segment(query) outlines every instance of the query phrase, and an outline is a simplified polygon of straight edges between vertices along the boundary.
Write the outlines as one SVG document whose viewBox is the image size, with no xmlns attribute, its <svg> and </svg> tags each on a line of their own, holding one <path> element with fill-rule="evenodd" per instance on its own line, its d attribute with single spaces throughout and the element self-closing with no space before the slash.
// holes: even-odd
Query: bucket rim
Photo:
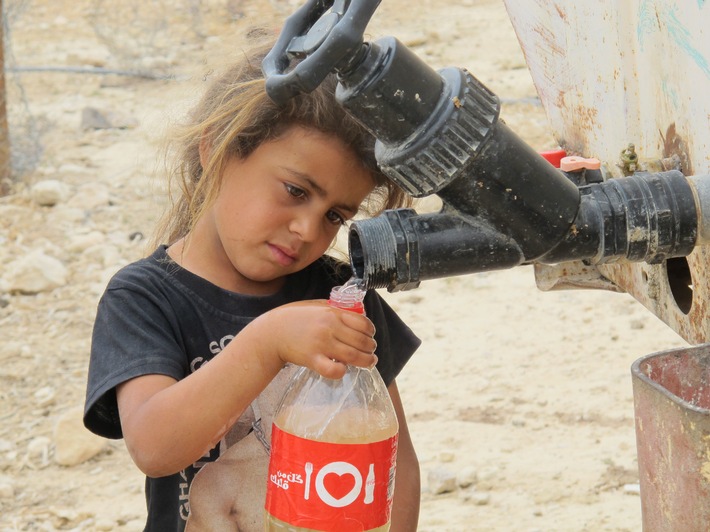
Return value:
<svg viewBox="0 0 710 532">
<path fill-rule="evenodd" d="M 642 364 L 651 359 L 672 355 L 677 355 L 702 351 L 710 357 L 710 342 L 693 346 L 674 348 L 656 352 L 643 356 L 634 361 L 631 367 L 632 377 L 659 391 L 667 398 L 685 409 L 691 410 L 700 414 L 710 414 L 710 409 L 696 405 L 676 395 L 656 381 L 649 378 L 641 369 Z M 636 399 L 637 394 L 634 390 L 634 399 Z"/>
</svg>

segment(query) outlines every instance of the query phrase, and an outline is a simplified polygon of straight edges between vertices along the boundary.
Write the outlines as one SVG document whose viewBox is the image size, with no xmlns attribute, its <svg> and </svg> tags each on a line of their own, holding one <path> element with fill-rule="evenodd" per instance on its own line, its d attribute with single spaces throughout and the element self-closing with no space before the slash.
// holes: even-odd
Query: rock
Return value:
<svg viewBox="0 0 710 532">
<path fill-rule="evenodd" d="M 57 421 L 54 432 L 55 460 L 59 465 L 72 466 L 82 463 L 92 458 L 104 450 L 107 445 L 107 440 L 91 433 L 84 427 L 82 419 L 84 410 L 80 407 L 65 412 Z"/>
<path fill-rule="evenodd" d="M 471 495 L 470 499 L 475 505 L 480 506 L 488 505 L 490 502 L 490 494 L 483 492 L 475 492 Z"/>
<path fill-rule="evenodd" d="M 98 519 L 94 524 L 95 530 L 100 531 L 111 531 L 117 528 L 117 524 L 113 521 L 106 519 Z"/>
<path fill-rule="evenodd" d="M 145 520 L 138 518 L 130 521 L 125 522 L 121 530 L 128 532 L 140 532 L 144 530 L 145 526 Z"/>
<path fill-rule="evenodd" d="M 81 121 L 81 129 L 123 129 L 136 127 L 139 123 L 135 117 L 107 110 L 102 110 L 92 107 L 86 107 L 82 110 Z"/>
<path fill-rule="evenodd" d="M 455 491 L 457 486 L 456 483 L 456 477 L 454 473 L 444 468 L 436 468 L 429 471 L 428 476 L 428 485 L 430 492 L 436 495 Z"/>
<path fill-rule="evenodd" d="M 37 390 L 34 394 L 35 403 L 37 407 L 43 408 L 52 405 L 55 401 L 55 392 L 53 388 L 48 386 L 46 386 Z"/>
<path fill-rule="evenodd" d="M 34 294 L 51 290 L 63 286 L 67 283 L 68 271 L 61 261 L 53 257 L 46 255 L 41 250 L 35 250 L 9 263 L 4 276 L 5 288 L 8 292 L 17 293 Z"/>
<path fill-rule="evenodd" d="M 477 489 L 482 490 L 488 490 L 493 489 L 501 482 L 501 471 L 495 466 L 487 466 L 478 471 L 477 478 Z"/>
<path fill-rule="evenodd" d="M 81 129 L 108 129 L 112 128 L 111 123 L 105 113 L 93 107 L 86 107 L 82 110 L 81 119 Z"/>
<path fill-rule="evenodd" d="M 7 500 L 14 498 L 15 492 L 14 482 L 11 477 L 4 475 L 0 475 L 0 500 L 4 499 Z"/>
<path fill-rule="evenodd" d="M 67 204 L 59 204 L 47 215 L 47 224 L 51 226 L 59 226 L 68 224 L 77 225 L 83 222 L 86 218 L 86 214 L 85 210 L 81 208 L 68 206 Z"/>
<path fill-rule="evenodd" d="M 478 478 L 477 470 L 471 466 L 462 468 L 458 473 L 457 478 L 457 485 L 462 488 L 466 488 L 476 483 Z"/>
<path fill-rule="evenodd" d="M 26 219 L 30 217 L 32 212 L 31 208 L 23 206 L 8 204 L 6 205 L 0 204 L 0 219 L 5 220 L 13 220 Z"/>
<path fill-rule="evenodd" d="M 46 437 L 36 437 L 29 441 L 27 448 L 27 456 L 31 462 L 32 461 L 35 466 L 44 467 L 49 463 L 49 455 L 51 444 L 51 440 Z"/>
<path fill-rule="evenodd" d="M 79 511 L 73 508 L 59 507 L 53 507 L 51 506 L 46 508 L 46 512 L 48 513 L 51 520 L 51 526 L 54 527 L 47 530 L 82 530 L 93 529 L 94 517 L 92 513 Z"/>
<path fill-rule="evenodd" d="M 22 355 L 22 348 L 27 344 L 13 340 L 8 339 L 8 340 L 0 344 L 0 360 L 13 357 L 20 356 Z"/>
<path fill-rule="evenodd" d="M 92 232 L 81 234 L 76 234 L 70 237 L 66 247 L 67 250 L 74 253 L 81 253 L 93 246 L 100 244 L 106 240 L 106 235 L 99 231 L 90 231 Z"/>
<path fill-rule="evenodd" d="M 56 168 L 56 173 L 60 175 L 82 175 L 89 176 L 93 173 L 91 169 L 85 165 L 81 165 L 73 163 L 63 163 Z"/>
<path fill-rule="evenodd" d="M 445 451 L 441 451 L 439 454 L 438 458 L 440 462 L 447 463 L 453 462 L 455 458 L 455 453 L 449 450 Z"/>
<path fill-rule="evenodd" d="M 69 193 L 69 187 L 63 182 L 56 180 L 43 180 L 33 185 L 30 191 L 30 196 L 34 202 L 42 206 L 53 206 L 65 200 Z"/>
<path fill-rule="evenodd" d="M 86 249 L 83 254 L 84 258 L 94 264 L 98 264 L 105 268 L 113 266 L 120 265 L 122 262 L 120 251 L 114 246 L 110 244 L 100 243 Z"/>
<path fill-rule="evenodd" d="M 80 208 L 87 211 L 106 206 L 110 204 L 110 195 L 108 189 L 105 185 L 98 183 L 87 183 L 79 188 L 71 198 L 67 202 L 69 206 Z"/>
<path fill-rule="evenodd" d="M 0 439 L 0 453 L 4 453 L 12 451 L 14 448 L 14 444 L 10 441 L 6 439 Z"/>
</svg>

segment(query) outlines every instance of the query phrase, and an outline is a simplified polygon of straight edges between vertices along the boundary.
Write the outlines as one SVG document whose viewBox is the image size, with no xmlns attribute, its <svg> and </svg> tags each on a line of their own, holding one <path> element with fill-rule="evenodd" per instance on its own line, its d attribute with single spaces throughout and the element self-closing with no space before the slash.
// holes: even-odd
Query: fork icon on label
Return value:
<svg viewBox="0 0 710 532">
<path fill-rule="evenodd" d="M 306 481 L 304 497 L 305 500 L 308 500 L 310 495 L 310 489 L 311 477 L 313 470 L 313 464 L 310 462 L 306 462 L 305 467 L 306 477 Z"/>
</svg>

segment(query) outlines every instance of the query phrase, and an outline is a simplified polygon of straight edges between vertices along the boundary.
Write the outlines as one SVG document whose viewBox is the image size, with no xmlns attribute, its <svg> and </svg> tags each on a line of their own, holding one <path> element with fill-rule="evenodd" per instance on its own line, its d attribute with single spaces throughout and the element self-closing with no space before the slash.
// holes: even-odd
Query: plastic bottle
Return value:
<svg viewBox="0 0 710 532">
<path fill-rule="evenodd" d="M 284 394 L 274 419 L 266 501 L 266 531 L 336 530 L 340 532 L 370 530 L 386 532 L 389 528 L 394 482 L 398 429 L 397 418 L 384 382 L 376 368 L 368 369 L 348 366 L 345 376 L 338 380 L 327 379 L 304 367 L 297 371 Z M 349 282 L 332 290 L 329 303 L 334 306 L 364 314 L 364 292 L 355 284 Z"/>
</svg>

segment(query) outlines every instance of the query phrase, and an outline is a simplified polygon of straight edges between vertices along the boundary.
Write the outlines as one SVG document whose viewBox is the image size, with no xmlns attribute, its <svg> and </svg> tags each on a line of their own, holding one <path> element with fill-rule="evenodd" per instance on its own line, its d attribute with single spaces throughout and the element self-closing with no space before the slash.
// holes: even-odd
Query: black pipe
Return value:
<svg viewBox="0 0 710 532">
<path fill-rule="evenodd" d="M 557 245 L 566 235 L 577 214 L 580 202 L 580 192 L 576 185 L 511 131 L 504 122 L 499 120 L 490 126 L 490 131 L 466 169 L 458 178 L 437 193 L 444 203 L 459 213 L 485 219 L 487 223 L 513 240 L 521 248 L 526 261 L 531 261 L 544 254 Z"/>
<path fill-rule="evenodd" d="M 689 255 L 697 244 L 699 215 L 693 190 L 686 177 L 676 170 L 657 174 L 638 174 L 582 187 L 580 208 L 574 221 L 559 241 L 534 261 L 549 264 L 583 259 L 591 264 L 624 261 L 656 263 L 669 258 Z M 493 270 L 505 269 L 530 261 L 519 243 L 509 235 L 508 227 L 495 227 L 489 223 L 489 218 L 497 218 L 487 209 L 476 216 L 463 214 L 446 203 L 441 213 L 421 215 L 410 209 L 387 211 L 383 216 L 352 223 L 349 238 L 351 263 L 354 272 L 368 288 L 386 288 L 390 291 L 405 290 L 417 287 L 422 280 Z M 515 220 L 516 214 L 510 209 L 513 225 L 525 225 L 523 220 Z M 528 225 L 529 231 L 534 233 L 535 225 Z M 449 196 L 456 196 L 448 189 Z"/>
<path fill-rule="evenodd" d="M 524 257 L 516 243 L 481 220 L 462 217 L 455 213 L 443 212 L 418 216 L 413 209 L 386 210 L 382 216 L 354 223 L 349 234 L 349 244 L 351 263 L 355 276 L 362 280 L 366 288 L 386 288 L 390 291 L 406 290 L 418 287 L 421 281 L 455 275 L 514 267 L 522 262 Z"/>
<path fill-rule="evenodd" d="M 354 117 L 369 129 L 378 140 L 387 145 L 397 145 L 406 141 L 415 132 L 427 125 L 437 114 L 437 109 L 445 89 L 442 77 L 396 39 L 392 37 L 387 37 L 365 45 L 366 53 L 362 54 L 363 59 L 356 67 L 339 75 L 339 84 L 336 91 L 336 99 Z"/>
<path fill-rule="evenodd" d="M 572 179 L 556 169 L 499 120 L 500 103 L 497 97 L 466 70 L 448 68 L 436 73 L 393 37 L 371 43 L 359 64 L 342 76 L 337 99 L 377 137 L 376 154 L 382 171 L 416 198 L 437 193 L 445 206 L 440 214 L 417 216 L 412 210 L 391 211 L 378 219 L 354 222 L 349 239 L 352 268 L 368 287 L 386 287 L 391 291 L 413 288 L 426 279 L 511 267 L 522 263 L 539 262 L 550 263 L 580 260 L 596 263 L 623 260 L 657 262 L 670 257 L 688 255 L 696 244 L 698 219 L 692 189 L 681 172 L 637 175 L 579 187 Z"/>
<path fill-rule="evenodd" d="M 465 172 L 468 164 L 488 135 L 491 127 L 498 119 L 501 104 L 496 96 L 466 71 L 450 68 L 436 72 L 394 38 L 388 37 L 369 44 L 368 51 L 362 63 L 348 75 L 340 78 L 340 85 L 336 94 L 338 101 L 377 138 L 376 157 L 383 172 L 410 194 L 416 197 L 422 197 L 439 191 Z"/>
<path fill-rule="evenodd" d="M 453 211 L 485 220 L 484 224 L 514 241 L 526 260 L 531 260 L 549 251 L 563 238 L 576 215 L 580 200 L 578 187 L 524 142 L 499 119 L 500 102 L 492 92 L 466 70 L 450 68 L 436 72 L 394 38 L 388 37 L 369 44 L 369 48 L 362 61 L 350 72 L 341 76 L 337 94 L 338 101 L 377 137 L 376 156 L 382 171 L 416 197 L 437 193 Z"/>
<path fill-rule="evenodd" d="M 565 239 L 537 261 L 548 264 L 583 259 L 594 264 L 621 261 L 658 263 L 666 259 L 688 255 L 695 247 L 698 237 L 698 224 L 699 218 L 693 189 L 685 176 L 679 170 L 653 174 L 645 173 L 606 181 L 602 183 L 581 187 L 582 200 L 578 216 Z"/>
</svg>

